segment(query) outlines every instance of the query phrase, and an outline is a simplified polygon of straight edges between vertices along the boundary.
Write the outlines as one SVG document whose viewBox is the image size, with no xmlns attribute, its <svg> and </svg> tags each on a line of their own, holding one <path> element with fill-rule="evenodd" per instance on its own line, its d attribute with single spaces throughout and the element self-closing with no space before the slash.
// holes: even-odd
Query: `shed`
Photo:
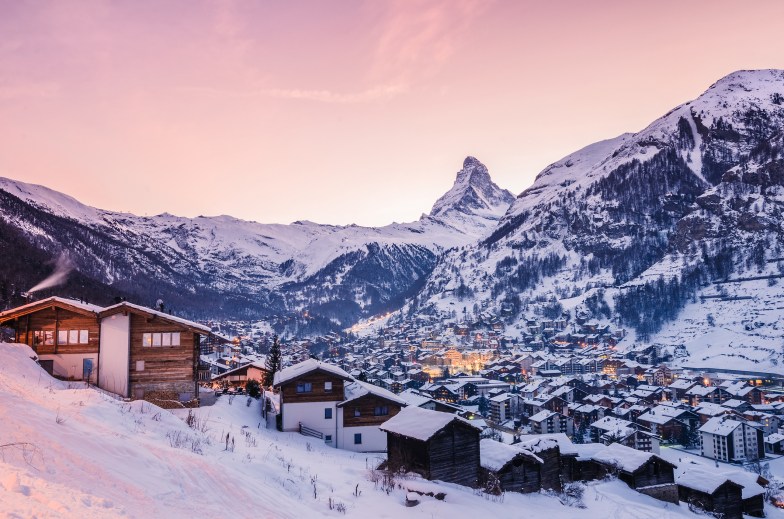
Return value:
<svg viewBox="0 0 784 519">
<path fill-rule="evenodd" d="M 538 492 L 541 488 L 541 471 L 543 460 L 528 450 L 519 449 L 517 445 L 506 444 L 490 439 L 482 439 L 480 445 L 482 473 L 480 479 L 484 484 L 493 473 L 498 479 L 500 484 L 500 490 L 527 493 Z"/>
<path fill-rule="evenodd" d="M 463 418 L 452 414 L 426 410 L 418 407 L 409 406 L 381 425 L 380 430 L 387 432 L 387 448 L 388 456 L 387 465 L 390 470 L 406 470 L 418 473 L 427 479 L 451 482 L 474 487 L 478 484 L 480 463 L 480 447 L 479 438 L 481 430 Z"/>
<path fill-rule="evenodd" d="M 725 519 L 742 519 L 742 492 L 743 486 L 730 480 L 726 475 L 705 470 L 697 467 L 690 467 L 675 479 L 678 486 L 679 499 L 690 504 L 709 512 L 721 513 Z"/>
</svg>

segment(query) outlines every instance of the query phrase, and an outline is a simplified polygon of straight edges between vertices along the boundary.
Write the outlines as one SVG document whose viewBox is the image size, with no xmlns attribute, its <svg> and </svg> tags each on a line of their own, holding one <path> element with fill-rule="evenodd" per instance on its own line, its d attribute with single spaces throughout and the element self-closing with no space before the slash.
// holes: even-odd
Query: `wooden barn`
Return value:
<svg viewBox="0 0 784 519">
<path fill-rule="evenodd" d="M 690 467 L 681 474 L 676 479 L 680 501 L 688 503 L 708 512 L 719 513 L 726 519 L 742 519 L 743 515 L 742 486 L 722 474 L 695 467 Z"/>
<path fill-rule="evenodd" d="M 630 488 L 667 502 L 678 503 L 678 492 L 675 482 L 674 470 L 678 467 L 654 454 L 633 449 L 617 443 L 612 444 L 597 452 L 591 457 L 591 461 L 603 465 L 606 471 L 610 473 L 617 471 L 618 479 L 625 482 Z"/>
<path fill-rule="evenodd" d="M 505 444 L 489 439 L 484 439 L 480 442 L 481 466 L 480 482 L 485 486 L 493 477 L 497 478 L 501 491 L 513 491 L 525 493 L 537 492 L 543 489 L 550 490 L 558 490 L 562 489 L 560 456 L 557 442 L 552 439 L 539 439 L 512 445 Z"/>
<path fill-rule="evenodd" d="M 38 355 L 40 365 L 51 374 L 64 379 L 73 380 L 83 380 L 95 383 L 98 379 L 99 332 L 100 326 L 97 312 L 103 309 L 98 306 L 74 300 L 57 297 L 51 297 L 0 313 L 0 325 L 13 328 L 15 342 L 29 345 Z"/>
<path fill-rule="evenodd" d="M 418 473 L 427 479 L 451 482 L 476 488 L 479 479 L 480 461 L 480 429 L 464 419 L 455 415 L 409 406 L 400 411 L 397 415 L 380 426 L 380 430 L 387 432 L 387 467 L 391 470 L 404 470 Z"/>
</svg>

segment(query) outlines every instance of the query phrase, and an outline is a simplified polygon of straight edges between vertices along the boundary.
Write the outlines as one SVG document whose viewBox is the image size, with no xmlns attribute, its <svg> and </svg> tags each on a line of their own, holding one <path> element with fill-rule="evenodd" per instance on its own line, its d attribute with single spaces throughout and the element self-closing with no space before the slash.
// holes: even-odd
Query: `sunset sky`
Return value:
<svg viewBox="0 0 784 519">
<path fill-rule="evenodd" d="M 165 212 L 188 216 L 227 214 L 255 221 L 287 223 L 299 219 L 324 223 L 377 225 L 418 219 L 451 185 L 467 154 L 484 161 L 496 183 L 518 194 L 550 163 L 583 146 L 628 131 L 637 131 L 676 105 L 697 96 L 719 78 L 736 69 L 784 67 L 784 1 L 521 1 L 451 0 L 219 1 L 31 2 L 0 0 L 0 176 L 46 185 L 96 207 L 150 215 Z"/>
</svg>

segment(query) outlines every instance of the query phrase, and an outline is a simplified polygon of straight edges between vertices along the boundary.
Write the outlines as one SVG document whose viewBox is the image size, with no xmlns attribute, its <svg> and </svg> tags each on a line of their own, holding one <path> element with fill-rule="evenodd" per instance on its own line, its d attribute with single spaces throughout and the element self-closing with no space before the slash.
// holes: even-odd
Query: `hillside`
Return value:
<svg viewBox="0 0 784 519">
<path fill-rule="evenodd" d="M 668 505 L 637 493 L 618 481 L 587 484 L 583 510 L 563 505 L 555 496 L 506 493 L 502 498 L 487 497 L 461 486 L 401 478 L 398 485 L 385 491 L 380 483 L 374 484 L 370 468 L 380 460 L 379 456 L 338 451 L 295 433 L 282 433 L 257 427 L 260 420 L 258 402 L 222 397 L 216 405 L 196 410 L 195 428 L 189 428 L 184 420 L 145 402 L 124 403 L 97 391 L 53 380 L 30 359 L 33 353 L 27 346 L 0 343 L 0 398 L 5 403 L 0 408 L 0 445 L 4 445 L 0 459 L 0 501 L 8 517 L 206 517 L 250 516 L 276 518 L 329 517 L 382 517 L 470 518 L 480 516 L 512 517 L 524 510 L 527 515 L 570 519 L 578 514 L 593 517 L 642 518 L 673 518 L 698 517 L 683 506 Z M 443 502 L 424 496 L 420 505 L 408 509 L 404 504 L 407 489 L 447 493 Z M 235 441 L 226 451 L 226 434 Z"/>
<path fill-rule="evenodd" d="M 419 312 L 484 311 L 508 316 L 511 324 L 527 314 L 556 315 L 564 310 L 631 329 L 633 340 L 656 343 L 671 349 L 685 345 L 692 356 L 679 359 L 686 364 L 732 366 L 742 369 L 779 371 L 784 357 L 777 318 L 784 303 L 779 283 L 784 272 L 784 219 L 784 70 L 738 71 L 718 81 L 697 99 L 678 106 L 641 131 L 592 144 L 549 166 L 538 175 L 533 185 L 521 193 L 486 240 L 449 252 L 437 266 L 413 304 Z"/>
</svg>

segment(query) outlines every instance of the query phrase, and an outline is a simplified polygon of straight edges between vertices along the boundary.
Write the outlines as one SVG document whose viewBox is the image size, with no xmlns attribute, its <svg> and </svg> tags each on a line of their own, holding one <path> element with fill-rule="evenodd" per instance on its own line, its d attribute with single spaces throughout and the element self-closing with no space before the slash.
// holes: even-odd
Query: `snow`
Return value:
<svg viewBox="0 0 784 519">
<path fill-rule="evenodd" d="M 523 509 L 526 516 L 571 519 L 577 516 L 646 519 L 699 518 L 684 506 L 672 506 L 635 492 L 619 481 L 587 483 L 584 498 L 585 510 L 562 505 L 556 496 L 510 493 L 497 500 L 458 485 L 427 481 L 412 475 L 397 479 L 397 485 L 388 492 L 372 481 L 371 471 L 383 458 L 335 449 L 309 437 L 262 428 L 259 401 L 245 405 L 246 399 L 221 397 L 214 406 L 193 410 L 198 426 L 192 430 L 183 421 L 189 410 L 178 410 L 176 415 L 144 402 L 125 403 L 84 385 L 55 381 L 31 360 L 32 350 L 24 345 L 0 344 L 0 444 L 26 442 L 28 447 L 4 448 L 0 457 L 0 515 L 11 517 L 63 517 L 98 518 L 122 516 L 143 518 L 248 517 L 295 519 L 316 517 L 473 519 L 477 517 L 517 517 Z M 404 499 L 409 492 L 445 493 L 444 501 L 421 495 L 418 507 L 406 508 Z M 226 433 L 235 440 L 234 450 L 224 450 Z M 171 443 L 178 435 L 190 440 L 178 448 Z M 329 508 L 330 502 L 345 505 L 345 514 Z M 781 517 L 777 510 L 768 508 L 769 517 Z M 202 453 L 191 451 L 194 444 Z"/>
<path fill-rule="evenodd" d="M 654 454 L 633 449 L 617 443 L 613 443 L 593 455 L 592 459 L 601 463 L 617 466 L 622 470 L 631 473 L 633 473 L 655 456 Z"/>
<path fill-rule="evenodd" d="M 381 430 L 401 435 L 410 438 L 422 441 L 426 441 L 453 421 L 460 421 L 471 426 L 479 430 L 480 429 L 467 420 L 456 415 L 449 413 L 428 410 L 418 407 L 410 406 L 404 408 L 396 415 L 384 423 L 380 427 Z"/>
<path fill-rule="evenodd" d="M 702 432 L 720 436 L 726 436 L 730 434 L 741 425 L 741 422 L 730 419 L 726 417 L 714 417 L 707 421 L 699 430 Z"/>
<path fill-rule="evenodd" d="M 339 405 L 342 405 L 368 394 L 371 394 L 379 397 L 399 404 L 404 406 L 408 405 L 407 401 L 401 398 L 394 393 L 378 386 L 355 380 L 355 381 L 346 384 L 344 389 L 346 399 Z"/>
<path fill-rule="evenodd" d="M 515 445 L 511 445 L 499 442 L 495 440 L 486 438 L 480 441 L 480 465 L 484 468 L 496 472 L 500 470 L 508 463 L 518 456 L 525 456 L 534 459 L 541 464 L 542 460 L 529 452 L 522 450 Z"/>
<path fill-rule="evenodd" d="M 676 475 L 676 483 L 683 486 L 699 491 L 711 494 L 720 486 L 730 479 L 723 474 L 689 466 L 689 469 Z"/>
<path fill-rule="evenodd" d="M 312 371 L 321 370 L 347 380 L 352 380 L 349 374 L 337 366 L 320 361 L 311 358 L 297 364 L 288 367 L 276 373 L 274 379 L 274 385 L 278 386 Z"/>
<path fill-rule="evenodd" d="M 211 328 L 201 324 L 163 312 L 139 305 L 127 302 L 123 302 L 104 308 L 100 310 L 101 313 L 110 312 L 119 308 L 127 308 L 158 317 L 162 319 L 181 324 L 188 327 L 197 329 L 207 333 L 211 333 Z"/>
<path fill-rule="evenodd" d="M 56 302 L 68 305 L 90 312 L 97 313 L 105 308 L 99 306 L 74 299 L 53 296 L 42 300 L 37 300 L 13 309 L 2 312 L 0 312 L 0 319 L 9 314 L 23 312 L 30 308 L 36 308 L 45 306 L 49 303 Z"/>
</svg>

